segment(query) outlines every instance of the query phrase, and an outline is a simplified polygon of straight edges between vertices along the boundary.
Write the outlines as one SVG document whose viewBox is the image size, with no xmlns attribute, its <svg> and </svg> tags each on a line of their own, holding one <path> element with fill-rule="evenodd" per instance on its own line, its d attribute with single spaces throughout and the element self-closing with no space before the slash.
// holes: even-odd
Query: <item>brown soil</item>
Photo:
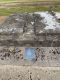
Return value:
<svg viewBox="0 0 60 80">
<path fill-rule="evenodd" d="M 2 21 L 3 23 L 6 18 L 6 16 L 0 16 L 0 23 L 1 25 Z"/>
</svg>

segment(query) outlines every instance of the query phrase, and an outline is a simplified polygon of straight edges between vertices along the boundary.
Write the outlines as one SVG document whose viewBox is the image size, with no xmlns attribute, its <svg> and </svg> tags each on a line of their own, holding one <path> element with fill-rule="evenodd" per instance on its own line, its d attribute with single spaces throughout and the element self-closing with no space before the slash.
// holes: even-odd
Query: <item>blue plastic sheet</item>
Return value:
<svg viewBox="0 0 60 80">
<path fill-rule="evenodd" d="M 34 48 L 25 48 L 24 59 L 31 60 L 36 59 L 35 50 Z"/>
</svg>

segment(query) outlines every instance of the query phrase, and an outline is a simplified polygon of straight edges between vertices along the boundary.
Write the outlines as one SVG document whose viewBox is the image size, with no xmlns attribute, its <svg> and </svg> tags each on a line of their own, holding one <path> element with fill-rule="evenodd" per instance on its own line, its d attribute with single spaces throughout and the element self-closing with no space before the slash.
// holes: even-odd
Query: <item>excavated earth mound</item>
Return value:
<svg viewBox="0 0 60 80">
<path fill-rule="evenodd" d="M 0 25 L 0 80 L 60 80 L 60 20 L 59 16 L 56 15 L 59 14 L 60 16 L 60 13 L 56 12 L 54 13 L 53 11 L 52 13 L 46 12 L 36 12 L 34 13 L 28 13 L 20 14 L 22 13 L 10 15 L 11 16 L 7 17 L 5 21 L 1 24 Z M 36 60 L 28 60 L 24 59 L 25 48 L 23 47 L 34 47 L 35 49 Z"/>
<path fill-rule="evenodd" d="M 19 66 L 29 65 L 27 66 L 31 65 L 38 66 L 36 65 L 41 66 L 60 66 L 60 24 L 59 20 L 60 21 L 59 17 L 57 17 L 57 14 L 60 14 L 60 13 L 56 12 L 55 11 L 54 15 L 48 12 L 37 12 L 33 13 L 22 13 L 24 14 L 20 13 L 18 14 L 16 13 L 11 15 L 7 17 L 5 21 L 0 25 L 0 64 L 3 65 L 8 65 L 6 64 L 11 65 L 9 64 L 14 65 L 21 65 Z M 36 53 L 36 58 L 35 62 L 34 60 L 32 61 L 24 60 L 24 54 L 25 50 L 26 49 L 22 48 L 22 46 L 25 47 L 35 47 Z"/>
<path fill-rule="evenodd" d="M 18 13 L 14 14 L 13 14 L 6 18 L 6 19 L 0 26 L 0 38 L 1 36 L 0 41 L 0 45 L 6 45 L 15 46 L 13 45 L 18 46 L 27 46 L 36 47 L 43 46 L 41 47 L 47 46 L 45 47 L 50 46 L 48 47 L 52 46 L 56 47 L 54 46 L 60 46 L 60 24 L 59 20 L 56 15 L 57 15 L 57 12 L 54 13 L 54 16 L 52 13 L 46 12 L 36 12 L 34 13 L 25 13 L 21 14 L 23 13 L 16 14 Z"/>
</svg>

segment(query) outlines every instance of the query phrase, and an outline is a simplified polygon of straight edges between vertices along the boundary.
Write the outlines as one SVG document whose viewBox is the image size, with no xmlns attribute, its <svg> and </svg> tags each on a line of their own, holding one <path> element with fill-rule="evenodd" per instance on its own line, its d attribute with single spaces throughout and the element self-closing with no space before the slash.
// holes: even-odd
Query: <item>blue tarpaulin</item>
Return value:
<svg viewBox="0 0 60 80">
<path fill-rule="evenodd" d="M 31 60 L 36 59 L 35 50 L 34 48 L 25 48 L 24 59 Z"/>
</svg>

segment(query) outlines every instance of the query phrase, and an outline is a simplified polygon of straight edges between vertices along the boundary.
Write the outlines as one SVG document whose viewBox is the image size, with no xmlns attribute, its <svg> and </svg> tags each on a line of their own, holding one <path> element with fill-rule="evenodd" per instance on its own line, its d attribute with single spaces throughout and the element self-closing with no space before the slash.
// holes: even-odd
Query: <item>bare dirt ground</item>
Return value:
<svg viewBox="0 0 60 80">
<path fill-rule="evenodd" d="M 7 16 L 0 16 L 0 24 L 4 22 Z"/>
<path fill-rule="evenodd" d="M 60 68 L 58 67 L 59 68 L 55 67 L 57 68 L 53 67 L 51 68 L 47 67 L 41 68 L 43 67 L 39 67 L 31 66 L 33 67 L 21 66 L 12 66 L 6 65 L 4 66 L 0 66 L 0 80 L 60 80 Z"/>
</svg>

